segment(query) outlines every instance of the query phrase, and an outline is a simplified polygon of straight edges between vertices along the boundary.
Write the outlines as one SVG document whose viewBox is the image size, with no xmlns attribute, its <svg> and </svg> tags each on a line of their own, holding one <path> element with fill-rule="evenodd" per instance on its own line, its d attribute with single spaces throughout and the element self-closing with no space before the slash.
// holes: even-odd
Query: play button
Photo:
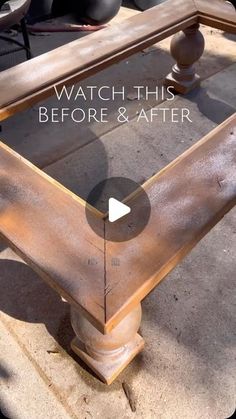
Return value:
<svg viewBox="0 0 236 419">
<path fill-rule="evenodd" d="M 140 234 L 146 226 L 150 218 L 151 208 L 148 196 L 143 188 L 138 184 L 130 179 L 122 177 L 113 177 L 104 180 L 96 185 L 88 195 L 86 209 L 86 218 L 91 228 L 100 236 L 109 241 L 118 242 L 130 240 Z M 103 225 L 95 213 L 97 209 L 103 219 Z"/>
<path fill-rule="evenodd" d="M 109 201 L 108 219 L 109 219 L 110 222 L 114 222 L 120 219 L 125 216 L 131 212 L 131 208 L 114 198 L 110 198 Z"/>
</svg>

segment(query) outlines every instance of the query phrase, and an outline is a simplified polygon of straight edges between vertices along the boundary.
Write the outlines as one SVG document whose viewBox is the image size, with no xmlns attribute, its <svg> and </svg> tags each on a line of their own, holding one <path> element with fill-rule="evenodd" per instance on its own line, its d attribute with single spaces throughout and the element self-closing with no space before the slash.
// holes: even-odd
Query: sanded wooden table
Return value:
<svg viewBox="0 0 236 419">
<path fill-rule="evenodd" d="M 138 331 L 141 319 L 141 301 L 183 258 L 196 244 L 236 203 L 236 114 L 226 121 L 143 185 L 151 204 L 151 216 L 145 229 L 135 238 L 126 242 L 112 242 L 94 232 L 87 223 L 85 215 L 85 202 L 2 143 L 0 145 L 0 236 L 51 286 L 72 306 L 72 323 L 76 336 L 72 343 L 72 348 L 104 382 L 110 384 L 120 372 L 143 347 L 144 342 Z M 0 118 L 4 119 L 52 94 L 54 85 L 70 84 L 85 78 L 94 73 L 155 42 L 183 29 L 182 33 L 175 35 L 172 42 L 172 52 L 178 62 L 166 80 L 166 84 L 174 83 L 176 90 L 183 92 L 193 89 L 200 81 L 194 70 L 193 63 L 199 59 L 204 49 L 204 40 L 199 30 L 199 22 L 236 33 L 236 17 L 231 7 L 218 0 L 207 4 L 200 0 L 171 0 L 144 13 L 127 20 L 117 27 L 112 27 L 57 49 L 6 71 L 0 74 Z M 107 221 L 106 215 L 90 207 L 91 215 L 101 233 Z M 130 198 L 138 213 L 142 206 L 140 194 L 135 194 Z M 121 261 L 120 267 L 114 267 L 111 260 L 115 257 Z M 88 256 L 98 262 L 94 265 L 87 264 Z M 122 231 L 122 220 L 118 228 Z"/>
</svg>

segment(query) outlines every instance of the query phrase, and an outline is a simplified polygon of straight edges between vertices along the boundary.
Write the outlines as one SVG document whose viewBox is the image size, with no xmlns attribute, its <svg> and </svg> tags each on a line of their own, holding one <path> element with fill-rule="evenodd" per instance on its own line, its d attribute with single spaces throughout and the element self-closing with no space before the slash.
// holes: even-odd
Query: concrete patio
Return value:
<svg viewBox="0 0 236 419">
<path fill-rule="evenodd" d="M 1 242 L 0 252 L 0 406 L 4 416 L 14 419 L 106 418 L 214 419 L 229 418 L 235 410 L 236 326 L 235 302 L 236 250 L 236 210 L 234 209 L 203 239 L 186 259 L 143 301 L 143 317 L 141 333 L 146 342 L 145 348 L 109 388 L 101 383 L 71 351 L 70 344 L 73 334 L 70 322 L 69 305 L 61 300 L 35 273 Z M 197 67 L 203 81 L 201 87 L 183 97 L 178 95 L 171 103 L 136 100 L 132 86 L 143 85 L 152 88 L 161 85 L 173 62 L 169 52 L 170 38 L 85 81 L 81 85 L 103 85 L 126 86 L 127 102 L 109 102 L 109 124 L 74 124 L 70 122 L 38 124 L 38 105 L 3 122 L 1 137 L 4 142 L 73 191 L 84 198 L 99 181 L 111 176 L 126 176 L 141 184 L 236 111 L 236 57 L 235 46 L 236 36 L 228 35 L 220 31 L 202 27 L 206 42 L 205 52 Z M 148 112 L 153 106 L 162 107 L 189 108 L 192 121 L 181 124 L 160 123 L 160 121 L 136 123 L 138 113 L 143 106 Z M 84 35 L 79 32 L 31 37 L 33 54 L 37 55 Z M 0 71 L 23 60 L 23 52 L 0 59 Z M 127 106 L 131 121 L 125 124 L 118 124 L 114 114 L 119 106 Z M 122 8 L 119 16 L 114 19 L 118 22 L 138 11 Z M 58 102 L 55 97 L 41 104 L 49 107 L 58 106 Z M 99 109 L 103 104 L 97 100 L 92 106 Z M 74 107 L 63 99 L 60 106 Z M 124 393 L 127 388 L 131 391 L 129 397 Z M 89 101 L 83 107 L 90 107 Z"/>
</svg>

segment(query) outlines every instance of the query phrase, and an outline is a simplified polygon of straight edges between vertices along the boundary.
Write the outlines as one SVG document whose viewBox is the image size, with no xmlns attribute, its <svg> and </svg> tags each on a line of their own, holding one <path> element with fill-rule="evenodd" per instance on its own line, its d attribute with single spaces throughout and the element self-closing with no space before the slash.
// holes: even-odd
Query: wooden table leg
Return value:
<svg viewBox="0 0 236 419">
<path fill-rule="evenodd" d="M 137 332 L 140 326 L 142 312 L 140 304 L 131 312 L 108 334 L 104 335 L 100 332 L 84 317 L 75 309 L 71 307 L 71 316 L 72 326 L 76 335 L 71 344 L 73 350 L 96 374 L 101 380 L 107 384 L 111 384 L 119 374 L 143 348 L 144 344 L 144 340 Z"/>
<path fill-rule="evenodd" d="M 199 24 L 196 24 L 189 27 L 181 32 L 176 34 L 172 39 L 171 44 L 171 53 L 176 62 L 172 69 L 172 72 L 167 76 L 165 80 L 165 84 L 169 86 L 173 86 L 176 91 L 180 93 L 185 94 L 196 87 L 200 82 L 200 76 L 195 73 L 194 63 L 199 60 L 203 53 L 205 44 L 204 38 L 202 34 L 199 30 Z"/>
</svg>

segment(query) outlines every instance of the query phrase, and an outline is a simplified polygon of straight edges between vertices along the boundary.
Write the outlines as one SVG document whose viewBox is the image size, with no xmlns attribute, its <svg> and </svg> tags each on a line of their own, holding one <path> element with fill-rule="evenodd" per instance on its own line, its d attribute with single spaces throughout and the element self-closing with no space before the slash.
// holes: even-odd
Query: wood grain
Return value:
<svg viewBox="0 0 236 419">
<path fill-rule="evenodd" d="M 144 187 L 150 199 L 152 211 L 149 223 L 141 234 L 133 240 L 121 243 L 106 242 L 106 273 L 108 293 L 106 299 L 106 331 L 110 330 L 140 301 L 169 273 L 198 242 L 236 203 L 236 113 L 234 115 L 155 176 L 146 183 Z M 138 195 L 133 197 L 132 207 L 140 208 L 140 216 L 142 216 L 142 203 Z M 114 256 L 120 260 L 120 266 L 117 270 L 112 267 L 111 260 Z M 122 232 L 122 227 L 119 222 L 119 228 Z"/>
<path fill-rule="evenodd" d="M 191 250 L 198 242 L 236 203 L 236 114 L 235 114 L 143 185 L 151 201 L 151 215 L 149 223 L 141 234 L 133 240 L 119 243 L 105 242 L 92 231 L 86 222 L 84 204 L 67 190 L 6 146 L 0 142 L 0 236 L 51 286 L 61 295 L 78 309 L 103 333 L 109 333 Z M 134 194 L 129 198 L 142 216 L 142 204 L 140 195 Z M 104 220 L 94 210 L 93 214 L 100 229 L 104 232 Z M 112 258 L 120 258 L 120 267 L 112 266 Z M 95 264 L 88 264 L 89 259 L 95 260 Z M 122 232 L 122 227 L 120 222 L 118 231 Z"/>
<path fill-rule="evenodd" d="M 0 143 L 0 237 L 6 241 L 27 263 L 61 295 L 68 301 L 82 311 L 97 328 L 103 331 L 104 317 L 104 246 L 103 239 L 99 237 L 91 230 L 86 221 L 84 205 L 74 195 L 24 159 L 12 151 L 2 143 Z M 103 228 L 103 220 L 93 212 L 98 224 Z M 91 264 L 90 260 L 96 261 L 95 265 Z"/>
<path fill-rule="evenodd" d="M 236 11 L 233 5 L 221 0 L 205 1 L 207 0 L 195 0 L 196 7 L 198 11 L 199 23 L 201 23 L 228 32 L 232 33 L 236 33 Z"/>
</svg>

